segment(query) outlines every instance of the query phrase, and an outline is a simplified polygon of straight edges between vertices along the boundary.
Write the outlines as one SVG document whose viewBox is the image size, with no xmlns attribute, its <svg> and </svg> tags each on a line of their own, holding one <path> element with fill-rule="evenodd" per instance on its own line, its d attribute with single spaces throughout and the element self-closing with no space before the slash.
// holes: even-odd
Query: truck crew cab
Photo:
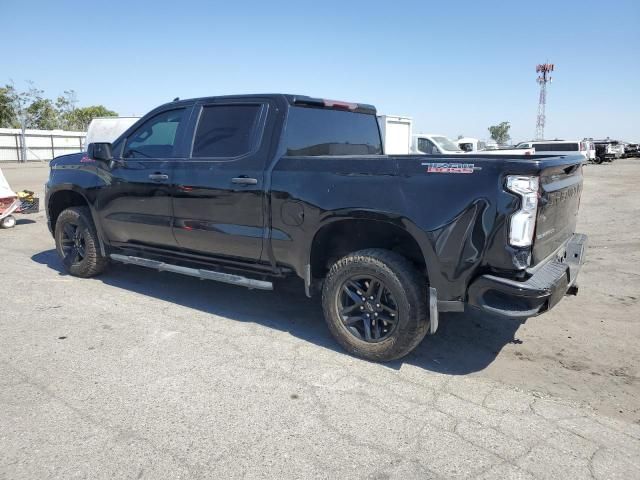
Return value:
<svg viewBox="0 0 640 480">
<path fill-rule="evenodd" d="M 269 94 L 202 98 L 170 102 L 148 113 L 112 143 L 92 143 L 86 152 L 52 159 L 46 197 L 48 223 L 64 268 L 72 275 L 89 278 L 102 272 L 110 262 L 122 262 L 260 289 L 272 289 L 274 277 L 300 276 L 308 296 L 320 291 L 326 320 L 333 335 L 350 353 L 376 361 L 387 361 L 404 356 L 419 344 L 427 332 L 436 333 L 439 311 L 462 311 L 469 305 L 499 315 L 522 318 L 540 314 L 553 307 L 565 294 L 577 292 L 576 278 L 584 257 L 586 236 L 574 233 L 582 185 L 582 156 L 421 155 L 384 155 L 374 106 L 293 95 Z"/>
</svg>

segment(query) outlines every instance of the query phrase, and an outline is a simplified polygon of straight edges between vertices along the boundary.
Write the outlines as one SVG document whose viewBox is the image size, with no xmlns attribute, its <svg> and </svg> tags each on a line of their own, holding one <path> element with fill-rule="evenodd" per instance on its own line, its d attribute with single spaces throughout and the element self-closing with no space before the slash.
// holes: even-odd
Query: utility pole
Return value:
<svg viewBox="0 0 640 480">
<path fill-rule="evenodd" d="M 554 64 L 547 63 L 543 64 L 536 65 L 536 73 L 538 74 L 537 81 L 540 86 L 538 109 L 536 128 L 536 134 L 535 139 L 540 140 L 544 139 L 544 132 L 546 120 L 546 84 L 552 82 L 551 72 L 554 71 Z"/>
</svg>

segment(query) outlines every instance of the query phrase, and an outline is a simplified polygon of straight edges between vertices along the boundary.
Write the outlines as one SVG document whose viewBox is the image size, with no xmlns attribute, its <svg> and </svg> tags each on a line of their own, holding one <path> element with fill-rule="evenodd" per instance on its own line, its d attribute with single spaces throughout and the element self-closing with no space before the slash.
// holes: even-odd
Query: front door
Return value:
<svg viewBox="0 0 640 480">
<path fill-rule="evenodd" d="M 196 105 L 194 111 L 194 128 L 189 130 L 195 132 L 189 158 L 176 162 L 174 172 L 175 189 L 173 198 L 174 220 L 174 234 L 180 248 L 190 253 L 238 258 L 257 261 L 261 256 L 263 241 L 266 235 L 264 208 L 264 172 L 270 138 L 265 128 L 269 107 L 267 102 L 234 101 L 226 99 Z"/>
<path fill-rule="evenodd" d="M 151 116 L 116 146 L 114 152 L 115 160 L 108 166 L 100 167 L 106 185 L 97 192 L 96 204 L 104 234 L 112 245 L 126 244 L 157 247 L 162 248 L 176 248 L 176 242 L 172 230 L 172 170 L 175 159 L 179 157 L 182 141 L 191 107 L 166 110 Z"/>
</svg>

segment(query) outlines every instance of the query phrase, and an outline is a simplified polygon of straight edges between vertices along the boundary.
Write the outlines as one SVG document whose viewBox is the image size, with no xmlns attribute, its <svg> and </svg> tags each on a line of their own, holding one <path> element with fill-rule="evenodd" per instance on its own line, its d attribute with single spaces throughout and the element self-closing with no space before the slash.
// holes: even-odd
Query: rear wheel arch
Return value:
<svg viewBox="0 0 640 480">
<path fill-rule="evenodd" d="M 416 270 L 426 278 L 428 277 L 428 269 L 426 260 L 418 242 L 409 231 L 396 223 L 380 219 L 366 218 L 344 218 L 327 223 L 320 227 L 316 232 L 310 244 L 309 262 L 311 269 L 311 278 L 324 278 L 335 261 L 349 254 L 359 250 L 375 248 L 389 250 L 397 253 L 404 257 L 413 265 Z"/>
</svg>

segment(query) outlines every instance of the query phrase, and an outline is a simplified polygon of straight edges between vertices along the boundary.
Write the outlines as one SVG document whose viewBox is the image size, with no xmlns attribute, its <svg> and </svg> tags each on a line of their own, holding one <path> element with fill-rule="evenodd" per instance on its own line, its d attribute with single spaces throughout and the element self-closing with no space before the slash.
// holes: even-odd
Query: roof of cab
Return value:
<svg viewBox="0 0 640 480">
<path fill-rule="evenodd" d="M 284 101 L 290 105 L 294 105 L 310 107 L 344 110 L 360 113 L 376 114 L 376 107 L 370 104 L 341 101 L 303 95 L 274 93 L 264 93 L 260 94 L 248 94 L 199 97 L 187 99 L 177 99 L 172 102 L 168 102 L 165 106 L 170 104 L 179 105 L 192 104 L 196 102 L 200 102 L 226 100 L 237 100 L 263 98 Z"/>
</svg>

